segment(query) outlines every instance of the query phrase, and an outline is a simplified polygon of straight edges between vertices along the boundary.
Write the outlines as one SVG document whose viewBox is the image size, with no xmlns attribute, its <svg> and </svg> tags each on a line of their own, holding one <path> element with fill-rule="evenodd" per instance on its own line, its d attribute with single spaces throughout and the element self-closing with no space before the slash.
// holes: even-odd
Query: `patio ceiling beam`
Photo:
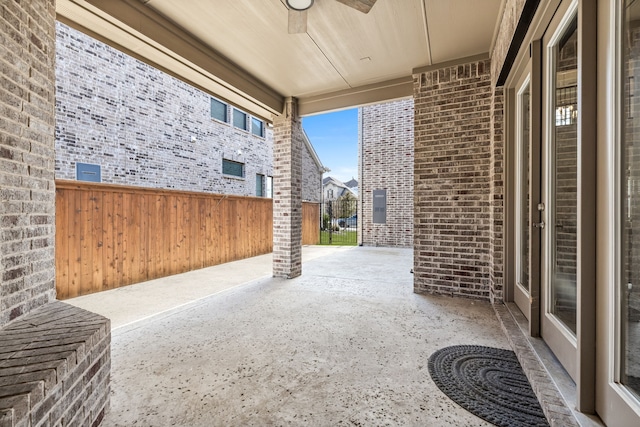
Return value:
<svg viewBox="0 0 640 427">
<path fill-rule="evenodd" d="M 80 7 L 86 7 L 86 3 L 115 19 L 126 26 L 128 30 L 138 33 L 156 44 L 165 48 L 197 69 L 201 69 L 215 77 L 217 83 L 232 91 L 238 97 L 247 99 L 255 103 L 257 107 L 276 115 L 282 112 L 285 98 L 267 85 L 205 44 L 195 38 L 189 33 L 138 1 L 132 0 L 70 0 Z M 247 108 L 246 102 L 239 106 Z M 88 26 L 80 21 L 78 24 Z M 234 103 L 234 99 L 227 100 Z"/>
<path fill-rule="evenodd" d="M 299 99 L 298 103 L 300 116 L 304 116 L 353 107 L 384 102 L 404 98 L 408 98 L 413 96 L 413 79 L 411 75 L 406 77 L 390 80 L 379 83 L 357 87 Z"/>
</svg>

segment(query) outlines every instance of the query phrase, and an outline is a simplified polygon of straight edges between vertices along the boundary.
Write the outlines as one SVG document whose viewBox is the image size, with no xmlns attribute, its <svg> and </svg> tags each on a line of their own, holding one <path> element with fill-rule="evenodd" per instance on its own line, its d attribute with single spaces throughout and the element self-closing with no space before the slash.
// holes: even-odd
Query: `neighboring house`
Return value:
<svg viewBox="0 0 640 427">
<path fill-rule="evenodd" d="M 344 183 L 357 197 L 358 194 L 358 182 L 356 179 L 352 178 L 352 179 Z"/>
<path fill-rule="evenodd" d="M 270 122 L 241 110 L 76 30 L 56 22 L 56 152 L 55 169 L 56 179 L 92 181 L 133 186 L 249 196 L 273 197 L 273 131 Z M 305 134 L 303 153 L 303 200 L 317 202 L 321 200 L 321 179 L 324 168 Z"/>
<path fill-rule="evenodd" d="M 413 99 L 405 99 L 374 105 L 366 106 L 359 109 L 360 123 L 359 148 L 361 153 L 359 172 L 360 207 L 359 242 L 366 246 L 378 246 L 411 247 L 413 243 L 414 198 L 413 187 L 414 139 L 414 106 Z"/>
<path fill-rule="evenodd" d="M 303 132 L 305 145 L 304 146 L 302 157 L 302 173 L 303 177 L 302 198 L 303 201 L 318 203 L 322 202 L 322 190 L 317 191 L 322 188 L 322 176 L 324 172 L 328 172 L 330 170 L 323 166 L 317 154 L 305 132 Z"/>
<path fill-rule="evenodd" d="M 346 194 L 350 193 L 357 197 L 357 193 L 355 193 L 347 186 L 341 181 L 335 178 L 328 176 L 330 177 L 325 177 L 322 181 L 324 201 L 332 201 L 336 200 L 342 196 Z"/>
</svg>

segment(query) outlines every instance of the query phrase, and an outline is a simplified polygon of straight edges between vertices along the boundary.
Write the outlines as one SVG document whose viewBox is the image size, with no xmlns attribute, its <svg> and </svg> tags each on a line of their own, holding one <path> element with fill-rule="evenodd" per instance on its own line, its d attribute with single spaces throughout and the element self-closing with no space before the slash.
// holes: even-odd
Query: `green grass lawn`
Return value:
<svg viewBox="0 0 640 427">
<path fill-rule="evenodd" d="M 335 231 L 330 234 L 328 231 L 320 231 L 320 245 L 329 245 L 352 246 L 357 246 L 357 232 L 354 230 L 342 230 L 340 231 Z M 331 236 L 331 242 L 329 241 Z"/>
</svg>

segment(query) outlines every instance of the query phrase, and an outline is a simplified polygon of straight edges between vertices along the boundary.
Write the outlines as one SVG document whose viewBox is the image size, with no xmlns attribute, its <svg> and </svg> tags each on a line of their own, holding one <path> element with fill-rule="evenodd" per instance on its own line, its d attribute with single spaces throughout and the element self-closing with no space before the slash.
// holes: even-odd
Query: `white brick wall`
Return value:
<svg viewBox="0 0 640 427">
<path fill-rule="evenodd" d="M 102 182 L 143 187 L 162 188 L 251 196 L 256 194 L 256 173 L 273 177 L 273 130 L 265 125 L 265 138 L 210 118 L 210 95 L 59 22 L 56 26 L 57 38 L 56 49 L 56 179 L 75 179 L 75 162 L 101 164 Z M 320 172 L 313 162 L 304 161 L 305 169 L 304 178 L 305 200 L 320 200 Z M 222 176 L 222 158 L 245 163 L 245 178 L 240 178 Z M 305 153 L 304 158 L 311 159 L 310 153 Z M 233 114 L 230 106 L 227 115 Z"/>
<path fill-rule="evenodd" d="M 359 239 L 364 246 L 387 246 L 410 247 L 413 241 L 413 199 L 414 115 L 413 98 L 363 107 L 359 109 L 360 131 L 359 140 L 361 157 L 359 186 L 360 202 L 359 227 L 361 227 Z M 386 224 L 373 224 L 373 190 L 387 189 L 387 203 Z"/>
<path fill-rule="evenodd" d="M 322 171 L 318 166 L 311 153 L 305 144 L 303 144 L 302 151 L 302 180 L 303 184 L 302 191 L 302 200 L 312 202 L 319 203 L 321 202 L 322 188 Z"/>
</svg>

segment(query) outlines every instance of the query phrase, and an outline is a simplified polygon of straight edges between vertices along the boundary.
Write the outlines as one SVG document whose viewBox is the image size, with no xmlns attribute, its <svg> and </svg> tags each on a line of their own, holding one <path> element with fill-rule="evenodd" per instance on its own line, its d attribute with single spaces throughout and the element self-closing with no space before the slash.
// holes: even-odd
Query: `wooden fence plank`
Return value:
<svg viewBox="0 0 640 427">
<path fill-rule="evenodd" d="M 70 215 L 68 219 L 69 234 L 69 284 L 67 297 L 73 297 L 78 295 L 78 290 L 80 287 L 80 276 L 81 272 L 80 267 L 80 255 L 79 251 L 80 243 L 80 222 L 81 212 L 80 207 L 79 194 L 71 191 L 69 201 L 70 205 L 69 210 Z"/>
<path fill-rule="evenodd" d="M 146 243 L 144 239 L 143 222 L 143 217 L 146 215 L 144 203 L 145 197 L 141 197 L 137 194 L 132 194 L 130 199 L 131 203 L 130 205 L 132 221 L 130 225 L 135 231 L 135 239 L 133 243 L 134 250 L 132 254 L 131 265 L 132 277 L 132 281 L 137 283 L 145 280 L 142 274 L 143 272 L 143 264 L 147 261 L 142 258 L 144 251 L 144 247 Z"/>
<path fill-rule="evenodd" d="M 223 216 L 224 196 L 217 199 L 212 209 L 213 215 L 215 238 L 215 258 L 217 264 L 223 263 L 226 255 L 224 251 L 224 243 L 226 238 L 224 234 L 225 232 L 225 228 L 222 220 Z"/>
<path fill-rule="evenodd" d="M 135 243 L 137 238 L 133 220 L 131 194 L 125 192 L 122 196 L 122 222 L 123 226 L 122 233 L 122 260 L 123 262 L 122 279 L 124 283 L 135 283 L 133 274 L 132 273 L 132 262 L 134 258 Z"/>
<path fill-rule="evenodd" d="M 68 209 L 73 205 L 69 199 L 72 193 L 65 189 L 56 188 L 56 215 L 55 219 L 56 225 L 56 233 L 55 246 L 56 254 L 55 259 L 56 271 L 59 272 L 56 276 L 56 288 L 58 298 L 63 299 L 68 298 L 69 288 L 69 243 L 71 239 L 69 234 L 70 230 L 68 221 L 71 215 Z"/>
<path fill-rule="evenodd" d="M 97 292 L 102 290 L 103 277 L 104 271 L 102 267 L 102 261 L 105 257 L 104 250 L 104 238 L 103 217 L 102 212 L 104 205 L 103 199 L 104 193 L 99 191 L 91 191 L 90 206 L 91 211 L 89 214 L 92 218 L 92 242 L 92 263 L 91 265 L 92 271 L 91 292 Z"/>
<path fill-rule="evenodd" d="M 111 287 L 115 277 L 116 257 L 116 236 L 114 232 L 115 226 L 114 194 L 110 192 L 103 192 L 102 206 L 103 228 L 103 253 L 102 266 L 103 272 L 102 277 L 101 290 L 106 290 Z"/>
<path fill-rule="evenodd" d="M 314 245 L 319 243 L 320 233 L 320 205 L 316 203 L 303 203 L 303 218 L 302 235 L 303 245 Z"/>
<path fill-rule="evenodd" d="M 93 286 L 92 282 L 93 278 L 92 266 L 93 260 L 93 247 L 92 231 L 93 214 L 91 206 L 91 191 L 80 193 L 78 199 L 79 203 L 78 207 L 80 219 L 79 223 L 80 237 L 79 243 L 80 249 L 80 280 L 78 294 L 81 295 L 93 292 Z"/>
<path fill-rule="evenodd" d="M 164 276 L 168 275 L 167 270 L 166 261 L 164 256 L 167 237 L 165 230 L 166 226 L 166 209 L 167 203 L 165 195 L 158 195 L 156 198 L 155 215 L 153 215 L 153 227 L 151 231 L 156 241 L 154 248 L 155 254 L 153 268 L 154 273 L 151 278 L 165 277 Z"/>
<path fill-rule="evenodd" d="M 108 286 L 111 289 L 125 285 L 124 276 L 124 266 L 125 250 L 124 245 L 125 221 L 123 197 L 122 191 L 114 194 L 114 203 L 113 207 L 114 211 L 114 228 L 112 231 L 115 237 L 115 243 L 114 258 L 115 264 L 113 274 L 113 282 Z"/>
<path fill-rule="evenodd" d="M 178 249 L 178 225 L 177 221 L 178 203 L 178 196 L 172 195 L 169 199 L 169 205 L 170 209 L 168 218 L 169 234 L 170 239 L 167 252 L 167 256 L 169 263 L 168 275 L 177 274 L 180 256 Z"/>
<path fill-rule="evenodd" d="M 163 263 L 162 263 L 164 271 L 163 276 L 171 275 L 172 267 L 172 235 L 171 228 L 175 226 L 173 215 L 174 210 L 173 205 L 173 195 L 163 195 L 163 204 L 162 208 L 163 214 L 163 224 L 156 232 L 162 233 L 163 239 L 162 255 Z"/>
<path fill-rule="evenodd" d="M 184 207 L 185 201 L 181 195 L 177 200 L 176 209 L 176 247 L 178 255 L 178 262 L 174 273 L 181 273 L 187 270 L 187 255 L 185 238 L 186 234 L 186 226 L 185 211 Z"/>
<path fill-rule="evenodd" d="M 152 197 L 148 196 L 138 195 L 139 204 L 140 238 L 139 247 L 140 249 L 138 253 L 139 259 L 138 263 L 139 267 L 139 281 L 145 281 L 149 279 L 149 273 L 150 257 L 149 250 L 150 240 L 149 219 L 151 206 L 150 205 L 153 201 Z"/>
<path fill-rule="evenodd" d="M 205 198 L 198 198 L 198 220 L 197 222 L 199 243 L 197 249 L 196 256 L 197 264 L 194 268 L 203 268 L 206 264 L 206 256 L 207 234 L 207 229 L 206 227 L 207 223 L 206 200 Z"/>
</svg>

